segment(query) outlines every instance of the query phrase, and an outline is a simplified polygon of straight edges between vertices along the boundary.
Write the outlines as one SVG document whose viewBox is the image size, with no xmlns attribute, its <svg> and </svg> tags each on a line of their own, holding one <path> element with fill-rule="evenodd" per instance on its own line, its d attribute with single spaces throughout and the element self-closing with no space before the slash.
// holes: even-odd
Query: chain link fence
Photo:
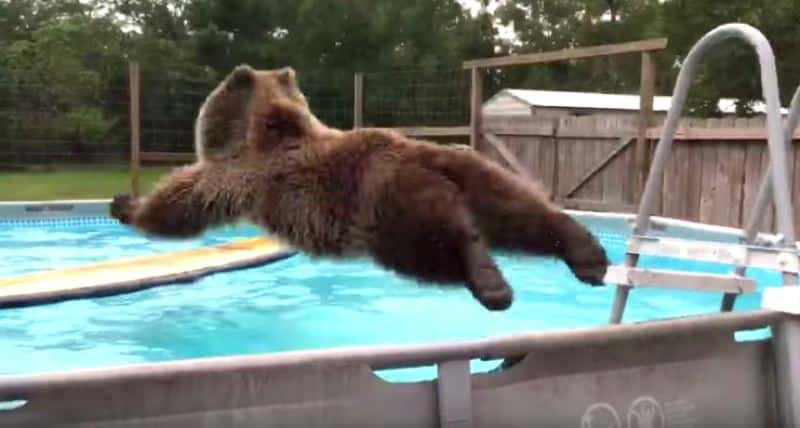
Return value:
<svg viewBox="0 0 800 428">
<path fill-rule="evenodd" d="M 99 91 L 90 98 L 58 103 L 52 100 L 66 98 L 52 93 L 53 89 L 45 85 L 34 85 L 11 81 L 0 81 L 0 169 L 16 169 L 73 164 L 125 164 L 130 158 L 130 83 L 125 79 Z M 457 69 L 417 70 L 412 69 L 364 73 L 364 126 L 396 127 L 427 126 L 458 126 L 469 124 L 469 72 Z M 146 152 L 190 153 L 194 150 L 193 139 L 194 120 L 200 105 L 219 79 L 196 79 L 163 75 L 150 70 L 142 70 L 140 86 L 140 148 Z M 352 73 L 315 70 L 298 70 L 298 82 L 316 115 L 329 126 L 347 129 L 353 126 L 354 77 Z"/>
</svg>

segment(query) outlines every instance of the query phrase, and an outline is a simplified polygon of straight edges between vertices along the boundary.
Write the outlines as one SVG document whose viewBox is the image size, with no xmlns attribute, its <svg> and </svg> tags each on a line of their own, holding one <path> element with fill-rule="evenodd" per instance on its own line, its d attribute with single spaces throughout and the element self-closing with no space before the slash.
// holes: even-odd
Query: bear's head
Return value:
<svg viewBox="0 0 800 428">
<path fill-rule="evenodd" d="M 305 97 L 298 87 L 294 70 L 290 67 L 271 70 L 256 70 L 247 65 L 240 65 L 233 70 L 207 97 L 200 109 L 195 124 L 195 147 L 198 160 L 221 160 L 238 157 L 252 142 L 254 136 L 262 136 L 269 121 L 280 117 L 270 113 L 276 105 L 289 106 L 292 111 L 312 122 L 316 121 L 310 111 Z"/>
</svg>

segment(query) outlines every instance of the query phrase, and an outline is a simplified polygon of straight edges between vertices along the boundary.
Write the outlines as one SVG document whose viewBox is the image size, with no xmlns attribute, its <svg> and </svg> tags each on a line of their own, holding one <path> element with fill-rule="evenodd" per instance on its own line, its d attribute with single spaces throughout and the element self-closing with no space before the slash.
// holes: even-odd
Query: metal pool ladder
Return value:
<svg viewBox="0 0 800 428">
<path fill-rule="evenodd" d="M 615 284 L 617 288 L 609 322 L 615 324 L 621 322 L 629 293 L 632 287 L 659 287 L 724 292 L 720 311 L 731 311 L 737 295 L 756 291 L 755 280 L 745 277 L 748 266 L 781 271 L 783 285 L 797 285 L 799 267 L 788 176 L 787 152 L 800 115 L 800 86 L 794 94 L 785 127 L 782 124 L 775 60 L 770 44 L 760 31 L 746 24 L 727 24 L 719 26 L 702 37 L 691 49 L 681 69 L 675 86 L 671 105 L 655 151 L 652 167 L 648 176 L 623 264 L 611 266 L 605 278 L 606 283 Z M 655 200 L 659 179 L 662 175 L 692 79 L 698 65 L 713 46 L 732 38 L 738 38 L 748 43 L 757 53 L 760 66 L 761 85 L 766 106 L 770 165 L 762 181 L 756 203 L 738 244 L 658 237 L 650 234 L 651 214 Z M 735 267 L 730 274 L 725 275 L 687 272 L 674 270 L 646 269 L 637 266 L 640 254 L 731 264 Z M 771 195 L 775 205 L 779 239 L 770 241 L 762 239 L 758 234 Z"/>
</svg>

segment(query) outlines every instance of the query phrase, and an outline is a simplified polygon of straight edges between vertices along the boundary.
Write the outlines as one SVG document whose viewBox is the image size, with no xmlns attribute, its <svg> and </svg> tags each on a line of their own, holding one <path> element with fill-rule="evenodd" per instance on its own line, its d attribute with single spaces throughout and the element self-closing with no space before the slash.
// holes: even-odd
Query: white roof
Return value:
<svg viewBox="0 0 800 428">
<path fill-rule="evenodd" d="M 541 107 L 576 108 L 619 110 L 639 110 L 639 95 L 597 93 L 593 92 L 581 92 L 511 89 L 506 89 L 499 92 L 486 102 L 488 104 L 496 97 L 507 95 L 513 97 L 529 105 Z M 672 96 L 654 96 L 653 110 L 657 112 L 665 112 L 669 110 L 671 103 Z M 718 106 L 723 113 L 735 113 L 735 99 L 723 98 L 719 100 Z M 753 106 L 754 111 L 762 113 L 766 110 L 762 102 L 756 102 Z M 783 114 L 787 114 L 787 109 L 781 108 Z"/>
</svg>

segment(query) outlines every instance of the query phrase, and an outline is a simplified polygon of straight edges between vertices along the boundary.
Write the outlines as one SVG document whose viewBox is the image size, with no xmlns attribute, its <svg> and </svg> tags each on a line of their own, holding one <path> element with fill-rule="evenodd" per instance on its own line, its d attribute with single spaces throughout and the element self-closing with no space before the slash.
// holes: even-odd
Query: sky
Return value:
<svg viewBox="0 0 800 428">
<path fill-rule="evenodd" d="M 500 39 L 507 40 L 513 43 L 517 39 L 514 31 L 513 24 L 509 25 L 502 25 L 495 21 L 495 26 L 498 31 L 498 36 Z M 471 12 L 473 16 L 477 15 L 480 12 L 481 4 L 479 0 L 457 0 L 463 7 Z M 506 0 L 488 0 L 487 5 L 487 10 L 489 13 L 493 13 L 499 5 Z"/>
</svg>

